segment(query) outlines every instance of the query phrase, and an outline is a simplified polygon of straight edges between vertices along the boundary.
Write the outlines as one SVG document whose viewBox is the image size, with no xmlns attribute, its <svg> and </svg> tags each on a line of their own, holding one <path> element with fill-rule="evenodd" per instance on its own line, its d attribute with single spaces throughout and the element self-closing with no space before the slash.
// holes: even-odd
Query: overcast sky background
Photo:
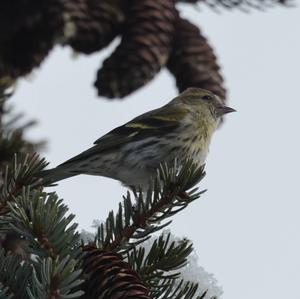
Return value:
<svg viewBox="0 0 300 299">
<path fill-rule="evenodd" d="M 201 264 L 218 279 L 224 290 L 223 299 L 266 299 L 299 298 L 300 272 L 300 219 L 299 158 L 300 98 L 299 94 L 300 78 L 300 9 L 274 8 L 266 12 L 252 11 L 251 15 L 236 11 L 217 14 L 205 8 L 200 12 L 191 6 L 182 6 L 183 14 L 200 26 L 215 48 L 229 91 L 229 104 L 239 112 L 228 115 L 226 122 L 214 137 L 207 162 L 207 175 L 199 187 L 208 190 L 201 198 L 176 217 L 170 227 L 174 234 L 188 237 L 194 242 Z M 33 139 L 46 138 L 49 142 L 45 156 L 53 167 L 92 145 L 93 141 L 113 128 L 142 113 L 165 104 L 177 93 L 173 79 L 164 69 L 152 82 L 123 101 L 110 101 L 96 97 L 96 91 L 92 86 L 96 71 L 104 57 L 108 55 L 107 50 L 87 57 L 83 55 L 74 60 L 69 49 L 56 48 L 41 67 L 32 77 L 21 81 L 13 100 L 19 111 L 24 111 L 27 117 L 37 119 L 40 124 L 28 134 Z M 104 219 L 109 211 L 116 208 L 126 190 L 116 181 L 99 177 L 79 176 L 61 182 L 56 189 L 58 193 L 68 204 L 81 228 L 91 230 L 92 219 Z"/>
</svg>

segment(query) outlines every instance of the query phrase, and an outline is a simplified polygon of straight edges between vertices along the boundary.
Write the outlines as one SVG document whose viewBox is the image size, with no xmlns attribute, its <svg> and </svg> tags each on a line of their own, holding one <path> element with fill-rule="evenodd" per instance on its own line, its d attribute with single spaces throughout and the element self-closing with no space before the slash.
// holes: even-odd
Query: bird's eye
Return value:
<svg viewBox="0 0 300 299">
<path fill-rule="evenodd" d="M 201 98 L 208 101 L 209 101 L 213 99 L 213 97 L 209 95 L 205 95 Z"/>
</svg>

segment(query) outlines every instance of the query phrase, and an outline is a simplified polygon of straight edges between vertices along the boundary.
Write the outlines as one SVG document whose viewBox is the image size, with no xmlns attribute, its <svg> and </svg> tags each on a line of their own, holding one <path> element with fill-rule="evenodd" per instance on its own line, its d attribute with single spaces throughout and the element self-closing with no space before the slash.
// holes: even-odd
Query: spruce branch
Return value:
<svg viewBox="0 0 300 299">
<path fill-rule="evenodd" d="M 24 187 L 30 185 L 33 179 L 35 173 L 40 171 L 45 168 L 48 163 L 44 159 L 40 159 L 38 155 L 35 154 L 31 156 L 27 155 L 19 162 L 18 157 L 15 153 L 13 161 L 10 165 L 7 165 L 4 173 L 0 179 L 0 215 L 6 214 L 7 210 L 7 203 L 11 201 L 16 197 L 21 194 Z"/>
<path fill-rule="evenodd" d="M 12 298 L 15 299 L 25 298 L 24 295 L 32 273 L 32 268 L 28 262 L 24 261 L 21 257 L 17 256 L 6 255 L 3 249 L 0 252 L 0 299 Z"/>
<path fill-rule="evenodd" d="M 49 257 L 41 260 L 39 272 L 35 268 L 33 271 L 32 280 L 32 284 L 27 288 L 28 295 L 30 299 L 52 299 L 75 298 L 79 298 L 84 294 L 83 291 L 76 289 L 84 282 L 80 278 L 81 270 L 76 270 L 77 265 L 75 260 L 71 259 L 68 255 L 62 259 L 57 258 L 54 260 Z"/>
<path fill-rule="evenodd" d="M 152 186 L 145 195 L 141 190 L 133 193 L 135 197 L 135 203 L 132 203 L 131 195 L 129 191 L 123 201 L 123 205 L 119 204 L 119 209 L 116 215 L 111 210 L 105 222 L 99 226 L 96 238 L 97 245 L 104 250 L 110 250 L 126 252 L 126 251 L 149 238 L 151 234 L 167 226 L 171 221 L 166 222 L 165 220 L 187 207 L 190 203 L 199 198 L 204 191 L 198 192 L 198 188 L 193 188 L 204 176 L 204 166 L 198 167 L 192 160 L 187 160 L 178 171 L 176 160 L 172 166 L 165 165 L 161 165 Z"/>
<path fill-rule="evenodd" d="M 38 299 L 59 298 L 79 298 L 84 293 L 77 288 L 82 282 L 80 266 L 80 258 L 81 252 L 79 236 L 77 229 L 77 224 L 73 223 L 74 215 L 71 214 L 67 215 L 68 209 L 54 192 L 49 194 L 43 192 L 42 188 L 31 190 L 29 185 L 32 181 L 36 172 L 44 168 L 46 164 L 44 159 L 40 159 L 37 155 L 25 157 L 21 163 L 18 163 L 17 154 L 15 156 L 14 162 L 6 167 L 4 179 L 0 186 L 0 197 L 2 210 L 0 208 L 0 223 L 1 233 L 6 233 L 6 238 L 1 245 L 5 248 L 6 255 L 10 250 L 13 255 L 21 252 L 20 257 L 12 257 L 30 265 L 33 270 L 26 287 L 26 292 L 22 291 L 22 298 Z M 18 250 L 12 250 L 11 247 L 17 247 Z M 9 240 L 12 244 L 6 246 Z"/>
<path fill-rule="evenodd" d="M 167 289 L 164 296 L 160 298 L 163 299 L 190 299 L 194 298 L 197 299 L 201 299 L 205 297 L 206 292 L 200 295 L 197 295 L 198 283 L 186 282 L 182 279 L 177 286 L 178 287 Z"/>
<path fill-rule="evenodd" d="M 27 153 L 32 155 L 38 150 L 40 150 L 44 146 L 45 142 L 41 141 L 42 142 L 34 142 L 24 139 L 24 134 L 27 130 L 35 125 L 35 121 L 30 121 L 17 127 L 18 120 L 22 118 L 22 115 L 20 114 L 11 119 L 6 123 L 5 122 L 1 128 L 0 126 L 0 167 L 7 165 L 12 159 L 14 154 L 18 154 L 20 157 L 24 157 Z"/>
<path fill-rule="evenodd" d="M 13 198 L 22 192 L 22 188 L 30 182 L 33 173 L 40 170 L 46 166 L 46 162 L 34 153 L 43 147 L 44 142 L 34 142 L 27 140 L 24 136 L 28 129 L 35 125 L 35 121 L 24 121 L 23 113 L 15 113 L 14 108 L 10 103 L 9 100 L 14 93 L 15 87 L 0 79 L 0 168 L 0 215 L 4 216 L 8 212 L 7 201 L 13 201 Z M 4 248 L 6 252 L 20 255 L 26 259 L 27 257 L 27 241 L 22 238 L 19 234 L 9 231 L 9 227 L 3 225 L 0 229 L 1 230 L 0 239 L 0 247 Z"/>
<path fill-rule="evenodd" d="M 185 239 L 179 241 L 170 241 L 171 233 L 166 234 L 162 233 L 153 243 L 149 250 L 141 245 L 138 249 L 134 248 L 127 253 L 126 259 L 131 266 L 140 276 L 142 280 L 149 289 L 149 294 L 152 299 L 177 299 L 181 298 L 188 299 L 199 299 L 206 298 L 206 291 L 199 295 L 198 284 L 190 282 L 186 282 L 181 279 L 181 273 L 180 269 L 187 265 L 187 258 L 192 251 L 193 251 L 192 244 L 189 240 Z"/>
<path fill-rule="evenodd" d="M 148 253 L 146 253 L 146 249 L 141 245 L 138 249 L 134 248 L 129 252 L 127 254 L 127 259 L 132 268 L 137 271 L 150 290 L 150 291 L 154 291 L 159 283 L 159 281 L 163 281 L 175 279 L 179 277 L 180 273 L 179 269 L 185 266 L 187 262 L 187 258 L 193 249 L 190 241 L 186 239 L 181 240 L 180 242 L 170 241 L 171 232 L 165 235 L 164 233 L 155 239 Z"/>
<path fill-rule="evenodd" d="M 0 167 L 3 168 L 10 163 L 13 158 L 15 154 L 18 154 L 19 158 L 24 157 L 29 154 L 32 155 L 37 151 L 42 149 L 46 143 L 44 141 L 34 142 L 26 140 L 24 137 L 25 132 L 36 124 L 34 121 L 23 122 L 23 114 L 13 114 L 11 108 L 6 108 L 6 103 L 5 101 L 2 107 L 5 120 L 2 116 L 2 124 L 0 124 Z"/>
<path fill-rule="evenodd" d="M 32 192 L 29 187 L 23 189 L 22 195 L 18 196 L 13 202 L 8 202 L 9 212 L 2 222 L 8 223 L 11 229 L 23 236 L 30 242 L 32 253 L 44 257 L 50 257 L 54 260 L 59 257 L 71 256 L 73 258 L 77 257 L 79 253 L 79 247 L 80 241 L 76 223 L 71 223 L 75 216 L 72 214 L 66 215 L 68 210 L 67 206 L 63 204 L 62 200 L 54 193 L 47 194 L 39 190 Z"/>
<path fill-rule="evenodd" d="M 42 149 L 45 145 L 45 141 L 41 141 L 35 142 L 27 140 L 24 136 L 27 131 L 31 128 L 36 125 L 36 122 L 32 120 L 24 120 L 24 115 L 21 113 L 16 113 L 14 107 L 9 104 L 9 100 L 14 93 L 14 86 L 7 87 L 6 85 L 1 85 L 0 81 L 0 168 L 4 169 L 3 168 L 11 162 L 15 154 L 18 154 L 19 158 L 23 158 L 28 154 L 32 155 L 36 152 Z"/>
<path fill-rule="evenodd" d="M 206 298 L 207 291 L 205 291 L 200 294 L 198 294 L 198 284 L 196 283 L 191 282 L 187 282 L 181 279 L 182 280 L 170 279 L 166 279 L 164 280 L 160 280 L 157 285 L 156 288 L 152 288 L 151 292 L 150 293 L 151 298 L 156 299 L 202 299 Z"/>
<path fill-rule="evenodd" d="M 84 281 L 81 277 L 80 261 L 81 252 L 79 236 L 77 230 L 77 224 L 71 223 L 74 217 L 72 214 L 66 216 L 68 209 L 57 196 L 55 193 L 47 194 L 41 190 L 30 190 L 30 187 L 23 187 L 21 195 L 13 196 L 11 201 L 7 202 L 7 206 L 8 210 L 6 214 L 0 216 L 0 224 L 1 230 L 5 229 L 10 232 L 14 232 L 23 239 L 27 241 L 28 256 L 25 262 L 30 264 L 33 269 L 32 274 L 26 288 L 28 297 L 23 297 L 32 299 L 65 298 L 79 298 L 84 293 L 77 287 Z"/>
</svg>

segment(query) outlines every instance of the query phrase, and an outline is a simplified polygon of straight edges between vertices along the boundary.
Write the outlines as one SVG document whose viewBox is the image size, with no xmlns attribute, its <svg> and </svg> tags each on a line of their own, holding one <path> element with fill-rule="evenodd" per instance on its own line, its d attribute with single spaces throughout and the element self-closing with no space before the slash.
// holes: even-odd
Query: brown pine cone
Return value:
<svg viewBox="0 0 300 299">
<path fill-rule="evenodd" d="M 75 32 L 67 42 L 74 50 L 88 54 L 100 50 L 109 44 L 120 32 L 121 25 L 124 21 L 125 16 L 117 0 L 77 0 L 69 2 L 66 4 L 70 22 L 73 24 Z"/>
<path fill-rule="evenodd" d="M 62 0 L 53 0 L 49 1 L 43 0 L 1 0 L 0 5 L 0 79 L 4 77 L 16 78 L 20 76 L 25 75 L 30 72 L 33 68 L 39 66 L 54 44 L 56 38 L 60 33 L 63 27 L 63 19 Z"/>
<path fill-rule="evenodd" d="M 129 268 L 128 263 L 124 262 L 121 255 L 113 252 L 106 252 L 92 246 L 85 246 L 84 248 L 85 254 L 83 262 L 83 274 L 85 278 L 85 282 L 82 289 L 86 292 L 83 298 L 90 299 L 99 298 L 100 294 L 102 299 L 151 299 L 148 295 L 148 290 L 144 285 L 136 272 Z"/>
<path fill-rule="evenodd" d="M 174 31 L 174 23 L 177 16 L 174 0 L 143 0 L 127 0 L 123 7 L 127 7 L 126 19 L 121 43 L 110 57 L 104 61 L 102 68 L 98 72 L 95 85 L 98 90 L 98 94 L 109 98 L 124 97 L 150 81 L 165 64 L 168 58 Z"/>
<path fill-rule="evenodd" d="M 170 71 L 175 77 L 177 86 L 180 92 L 189 87 L 197 87 L 209 90 L 218 95 L 224 101 L 226 97 L 226 91 L 223 85 L 223 80 L 217 60 L 212 48 L 209 44 L 207 40 L 202 34 L 200 30 L 194 25 L 188 21 L 179 17 L 176 22 L 176 34 L 174 38 L 172 50 L 167 66 Z"/>
</svg>

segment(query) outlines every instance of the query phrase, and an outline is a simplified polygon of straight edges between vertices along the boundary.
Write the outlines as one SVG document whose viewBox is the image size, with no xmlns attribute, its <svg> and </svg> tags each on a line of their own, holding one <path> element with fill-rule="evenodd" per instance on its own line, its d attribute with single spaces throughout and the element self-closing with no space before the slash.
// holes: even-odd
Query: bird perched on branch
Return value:
<svg viewBox="0 0 300 299">
<path fill-rule="evenodd" d="M 137 117 L 125 124 L 114 129 L 94 142 L 94 146 L 61 164 L 55 168 L 41 172 L 39 176 L 42 180 L 42 184 L 51 184 L 66 178 L 81 174 L 97 175 L 111 178 L 121 181 L 124 185 L 138 187 L 147 188 L 152 176 L 156 175 L 156 170 L 162 162 L 171 162 L 177 159 L 179 164 L 190 158 L 200 165 L 204 163 L 207 155 L 211 138 L 219 123 L 222 116 L 235 110 L 224 105 L 218 97 L 209 91 L 198 88 L 189 88 L 162 107 L 151 111 Z"/>
</svg>

